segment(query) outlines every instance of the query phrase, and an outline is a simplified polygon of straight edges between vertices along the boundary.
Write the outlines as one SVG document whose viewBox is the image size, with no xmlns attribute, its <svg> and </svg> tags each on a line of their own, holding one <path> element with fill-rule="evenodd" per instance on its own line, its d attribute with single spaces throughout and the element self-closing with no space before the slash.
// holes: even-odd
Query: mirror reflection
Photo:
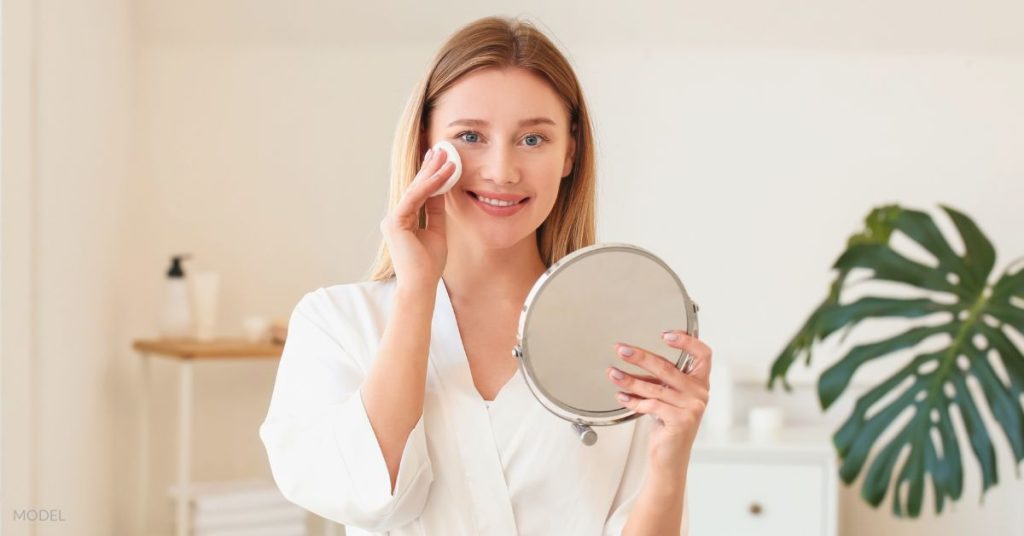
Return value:
<svg viewBox="0 0 1024 536">
<path fill-rule="evenodd" d="M 626 244 L 605 244 L 583 248 L 557 262 L 535 284 L 521 314 L 520 343 L 516 349 L 534 392 L 542 404 L 569 421 L 590 424 L 610 424 L 621 421 L 624 415 L 639 416 L 614 398 L 619 388 L 607 380 L 605 372 L 610 365 L 632 374 L 647 375 L 647 371 L 639 366 L 616 359 L 613 350 L 616 344 L 622 342 L 660 352 L 663 345 L 660 336 L 664 326 L 679 326 L 691 333 L 696 331 L 695 308 L 678 277 L 662 260 L 642 248 Z M 681 369 L 685 351 L 674 350 L 661 354 Z"/>
</svg>

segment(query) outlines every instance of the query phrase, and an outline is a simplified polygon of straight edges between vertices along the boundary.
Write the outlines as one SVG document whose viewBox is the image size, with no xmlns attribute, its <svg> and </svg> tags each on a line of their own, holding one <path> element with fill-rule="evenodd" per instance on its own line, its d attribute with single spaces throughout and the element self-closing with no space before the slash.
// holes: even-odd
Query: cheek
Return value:
<svg viewBox="0 0 1024 536">
<path fill-rule="evenodd" d="M 530 191 L 534 192 L 535 202 L 534 210 L 546 214 L 551 210 L 557 200 L 562 181 L 559 174 L 562 168 L 557 166 L 552 167 L 549 163 L 543 166 L 540 166 L 529 175 L 529 187 Z"/>
<path fill-rule="evenodd" d="M 553 152 L 546 154 L 537 156 L 523 165 L 523 172 L 529 176 L 538 187 L 542 184 L 546 184 L 557 185 L 560 178 L 564 163 L 563 159 L 557 154 Z"/>
</svg>

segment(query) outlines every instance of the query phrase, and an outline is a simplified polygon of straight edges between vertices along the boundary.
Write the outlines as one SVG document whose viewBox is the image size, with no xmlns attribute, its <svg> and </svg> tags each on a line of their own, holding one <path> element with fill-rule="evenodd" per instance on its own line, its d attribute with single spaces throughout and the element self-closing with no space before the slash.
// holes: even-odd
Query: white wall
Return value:
<svg viewBox="0 0 1024 536">
<path fill-rule="evenodd" d="M 34 12 L 28 2 L 4 0 L 0 7 L 2 63 L 2 85 L 0 89 L 0 115 L 2 122 L 0 133 L 0 232 L 0 354 L 0 437 L 0 477 L 3 490 L 0 507 L 5 512 L 34 505 L 33 439 L 33 331 L 34 327 L 32 231 L 33 213 L 33 116 L 34 90 L 32 53 Z M 0 520 L 0 532 L 11 535 L 18 528 L 6 514 Z"/>
<path fill-rule="evenodd" d="M 122 256 L 120 210 L 132 201 L 122 195 L 130 177 L 129 166 L 132 102 L 131 33 L 128 2 L 121 0 L 62 1 L 4 1 L 5 28 L 4 41 L 4 88 L 15 92 L 4 95 L 4 245 L 17 248 L 4 254 L 4 349 L 5 483 L 18 487 L 4 492 L 3 534 L 113 534 L 113 477 L 118 468 L 112 455 L 116 442 L 116 425 L 126 407 L 116 404 L 117 370 L 114 299 L 118 294 L 119 260 Z M 12 519 L 14 510 L 58 510 L 59 519 L 35 524 Z"/>
<path fill-rule="evenodd" d="M 132 100 L 131 32 L 128 1 L 98 0 L 87 2 L 46 1 L 38 2 L 36 141 L 36 280 L 38 316 L 36 450 L 37 504 L 67 509 L 67 524 L 98 534 L 113 533 L 113 486 L 107 485 L 120 470 L 116 457 L 117 425 L 130 406 L 116 403 L 122 372 L 116 357 L 122 342 L 117 337 L 116 310 L 110 307 L 119 290 L 122 250 L 123 208 L 135 201 L 125 196 L 125 188 L 133 173 L 129 170 Z M 69 527 L 58 524 L 40 524 L 37 534 L 66 534 Z"/>
<path fill-rule="evenodd" d="M 837 423 L 842 409 L 820 416 L 806 370 L 797 369 L 795 394 L 763 393 L 769 362 L 826 291 L 830 265 L 871 206 L 893 201 L 925 209 L 947 202 L 975 217 L 1005 260 L 1024 253 L 1020 211 L 1024 162 L 1024 37 L 1017 25 L 1023 9 L 1010 3 L 852 2 L 841 4 L 728 2 L 674 5 L 648 2 L 596 11 L 587 3 L 509 2 L 500 10 L 457 4 L 230 1 L 135 1 L 127 24 L 122 7 L 95 2 L 40 11 L 38 225 L 39 350 L 41 467 L 62 452 L 68 465 L 88 458 L 100 473 L 80 472 L 80 482 L 110 484 L 85 498 L 77 485 L 56 486 L 61 464 L 40 472 L 38 502 L 96 505 L 81 533 L 129 532 L 137 507 L 136 421 L 137 357 L 128 348 L 132 337 L 153 335 L 163 271 L 171 253 L 192 252 L 191 268 L 213 268 L 223 273 L 222 333 L 238 334 L 245 313 L 284 316 L 307 289 L 361 278 L 374 254 L 386 195 L 387 158 L 395 122 L 416 78 L 443 39 L 460 24 L 491 13 L 528 15 L 553 34 L 577 68 L 595 117 L 598 139 L 600 240 L 635 242 L 666 257 L 702 305 L 702 335 L 744 383 L 738 415 L 753 403 L 782 403 L 794 422 Z M 270 474 L 255 431 L 266 409 L 276 365 L 266 362 L 203 365 L 197 371 L 196 477 L 213 478 Z M 857 487 L 843 491 L 843 534 L 949 535 L 1024 526 L 1019 505 L 1024 489 L 1003 458 L 1002 483 L 979 508 L 977 473 L 969 461 L 964 500 L 953 515 L 902 523 L 859 502 Z M 156 389 L 152 526 L 164 526 L 171 518 L 165 490 L 173 476 L 174 368 L 157 361 L 151 378 Z M 85 63 L 67 58 L 85 36 L 108 38 L 84 50 Z M 86 419 L 79 438 L 50 425 L 71 418 Z M 63 255 L 83 245 L 94 245 L 69 265 Z M 90 445 L 81 452 L 66 453 L 72 438 Z M 73 337 L 57 338 L 73 320 Z"/>
</svg>

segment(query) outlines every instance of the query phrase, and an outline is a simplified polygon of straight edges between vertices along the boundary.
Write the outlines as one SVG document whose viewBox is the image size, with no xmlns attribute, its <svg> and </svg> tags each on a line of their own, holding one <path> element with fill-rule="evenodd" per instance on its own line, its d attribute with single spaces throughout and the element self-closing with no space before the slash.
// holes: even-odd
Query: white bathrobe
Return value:
<svg viewBox="0 0 1024 536">
<path fill-rule="evenodd" d="M 533 397 L 519 369 L 491 403 L 483 399 L 475 387 L 450 299 L 443 280 L 439 281 L 433 318 L 423 414 L 407 440 L 392 496 L 389 472 L 361 400 L 361 386 L 376 354 L 393 301 L 395 279 L 385 282 L 362 282 L 336 285 L 306 293 L 293 310 L 268 413 L 259 430 L 275 481 L 286 499 L 316 514 L 345 525 L 348 535 L 388 534 L 393 536 L 530 535 L 570 535 L 597 536 L 620 535 L 646 476 L 648 435 L 654 420 L 646 415 L 619 425 L 595 428 L 600 438 L 593 446 L 582 445 L 568 422 L 553 415 Z M 688 534 L 685 509 L 682 535 Z"/>
</svg>

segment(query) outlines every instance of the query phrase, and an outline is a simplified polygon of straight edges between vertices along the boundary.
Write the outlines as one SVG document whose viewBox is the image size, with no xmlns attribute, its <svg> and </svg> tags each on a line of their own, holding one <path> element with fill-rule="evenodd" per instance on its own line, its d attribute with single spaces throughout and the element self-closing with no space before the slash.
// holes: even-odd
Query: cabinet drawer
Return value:
<svg viewBox="0 0 1024 536">
<path fill-rule="evenodd" d="M 688 473 L 687 492 L 691 532 L 693 536 L 735 535 L 756 536 L 827 535 L 828 531 L 825 521 L 828 479 L 825 464 L 786 462 L 767 462 L 702 461 L 691 463 Z"/>
</svg>

